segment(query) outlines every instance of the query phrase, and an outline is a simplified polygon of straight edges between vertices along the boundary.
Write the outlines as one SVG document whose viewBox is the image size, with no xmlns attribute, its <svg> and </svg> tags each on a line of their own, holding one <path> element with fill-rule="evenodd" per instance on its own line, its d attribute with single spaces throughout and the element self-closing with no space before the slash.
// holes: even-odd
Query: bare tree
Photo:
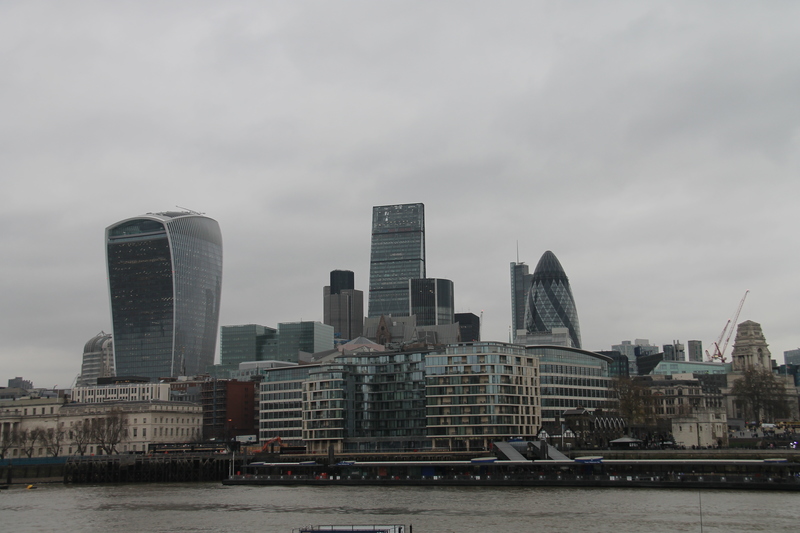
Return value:
<svg viewBox="0 0 800 533">
<path fill-rule="evenodd" d="M 42 431 L 41 428 L 34 428 L 30 430 L 22 430 L 17 432 L 17 443 L 22 452 L 29 458 L 32 457 L 36 444 L 40 440 Z"/>
<path fill-rule="evenodd" d="M 76 451 L 78 455 L 85 455 L 88 445 L 93 439 L 92 425 L 88 419 L 83 421 L 79 421 L 75 423 L 69 433 L 69 438 L 76 446 Z"/>
<path fill-rule="evenodd" d="M 744 370 L 743 377 L 734 381 L 731 392 L 742 407 L 748 420 L 754 420 L 760 422 L 769 422 L 777 418 L 788 416 L 790 412 L 786 389 L 780 379 L 768 369 L 751 366 Z"/>
<path fill-rule="evenodd" d="M 42 430 L 41 437 L 40 436 L 42 442 L 46 448 L 48 455 L 55 457 L 59 455 L 61 448 L 65 441 L 66 433 L 61 427 L 53 429 Z"/>
<path fill-rule="evenodd" d="M 619 400 L 618 409 L 620 414 L 627 422 L 631 426 L 640 426 L 647 425 L 654 418 L 653 399 L 650 389 L 637 380 L 624 376 L 617 376 L 612 383 L 612 389 L 614 396 Z"/>
<path fill-rule="evenodd" d="M 15 446 L 18 441 L 18 437 L 16 429 L 11 429 L 10 424 L 3 429 L 3 433 L 0 436 L 0 459 L 4 459 L 9 450 Z"/>
<path fill-rule="evenodd" d="M 118 453 L 116 447 L 123 439 L 127 437 L 127 420 L 123 415 L 121 410 L 113 409 L 104 417 L 93 420 L 92 431 L 93 435 L 93 439 L 103 451 L 108 455 Z"/>
</svg>

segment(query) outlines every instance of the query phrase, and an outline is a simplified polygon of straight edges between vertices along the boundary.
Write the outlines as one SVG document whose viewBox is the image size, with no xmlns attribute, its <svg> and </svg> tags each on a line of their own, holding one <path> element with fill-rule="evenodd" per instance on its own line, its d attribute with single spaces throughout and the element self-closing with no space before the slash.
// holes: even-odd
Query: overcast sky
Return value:
<svg viewBox="0 0 800 533">
<path fill-rule="evenodd" d="M 800 347 L 798 204 L 800 193 L 800 2 L 391 2 L 39 2 L 0 1 L 0 248 L 2 252 L 0 316 L 0 385 L 15 375 L 33 380 L 36 386 L 70 386 L 79 372 L 84 342 L 110 325 L 104 252 L 104 228 L 124 218 L 184 206 L 219 220 L 225 242 L 221 325 L 322 319 L 322 290 L 332 269 L 354 270 L 357 289 L 368 290 L 371 207 L 420 201 L 426 205 L 427 275 L 454 280 L 456 311 L 484 313 L 483 340 L 508 340 L 511 317 L 509 263 L 518 257 L 534 267 L 545 250 L 553 250 L 569 276 L 578 310 L 585 349 L 602 350 L 625 339 L 646 338 L 657 345 L 699 338 L 706 347 L 717 338 L 747 289 L 751 290 L 740 317 L 761 323 L 774 358 L 783 363 L 783 351 Z"/>
</svg>

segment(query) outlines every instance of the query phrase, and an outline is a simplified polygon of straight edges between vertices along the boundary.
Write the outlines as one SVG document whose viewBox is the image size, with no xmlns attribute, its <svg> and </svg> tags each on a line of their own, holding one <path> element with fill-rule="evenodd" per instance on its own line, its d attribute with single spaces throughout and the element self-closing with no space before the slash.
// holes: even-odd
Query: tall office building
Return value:
<svg viewBox="0 0 800 533">
<path fill-rule="evenodd" d="M 214 361 L 219 315 L 222 278 L 222 241 L 219 226 L 215 220 L 193 212 L 150 213 L 113 224 L 106 229 L 106 252 L 116 371 L 117 375 L 140 376 L 152 378 L 201 374 Z"/>
<path fill-rule="evenodd" d="M 703 362 L 702 341 L 698 340 L 690 340 L 687 342 L 688 348 L 688 361 L 693 362 Z"/>
<path fill-rule="evenodd" d="M 409 316 L 409 303 L 408 280 L 414 278 L 426 278 L 425 257 L 424 205 L 420 203 L 373 207 L 368 317 L 378 317 L 382 315 Z"/>
<path fill-rule="evenodd" d="M 333 327 L 319 322 L 301 321 L 302 322 L 284 323 L 278 323 L 278 347 L 275 359 L 279 361 L 299 362 L 299 351 L 311 354 L 334 349 L 334 332 Z"/>
<path fill-rule="evenodd" d="M 800 365 L 800 348 L 797 349 L 784 351 L 785 364 Z"/>
<path fill-rule="evenodd" d="M 552 334 L 554 328 L 567 328 L 572 347 L 581 348 L 581 338 L 577 311 L 568 278 L 557 258 L 551 251 L 547 251 L 542 256 L 535 269 L 532 279 L 532 284 L 528 294 L 525 319 L 527 333 L 531 335 L 542 334 Z"/>
<path fill-rule="evenodd" d="M 340 294 L 342 290 L 351 290 L 355 289 L 354 272 L 349 270 L 335 270 L 330 272 L 330 294 Z"/>
<path fill-rule="evenodd" d="M 533 276 L 529 273 L 529 267 L 527 264 L 518 262 L 511 262 L 510 266 L 512 317 L 512 323 L 513 333 L 515 336 L 517 331 L 525 329 L 525 311 L 528 292 L 532 283 Z"/>
<path fill-rule="evenodd" d="M 334 327 L 334 338 L 352 340 L 362 335 L 364 318 L 363 307 L 363 291 L 354 289 L 354 275 L 353 271 L 335 270 L 330 273 L 330 285 L 323 288 L 323 323 Z"/>
<path fill-rule="evenodd" d="M 454 316 L 455 321 L 459 324 L 460 334 L 462 342 L 479 342 L 481 339 L 480 317 L 472 313 L 456 313 Z"/>
<path fill-rule="evenodd" d="M 678 341 L 673 341 L 673 344 L 663 345 L 664 361 L 686 361 L 684 345 Z"/>
<path fill-rule="evenodd" d="M 222 326 L 220 336 L 220 364 L 233 370 L 238 369 L 240 363 L 274 359 L 277 349 L 277 329 L 255 324 Z"/>
<path fill-rule="evenodd" d="M 426 278 L 424 279 L 409 279 L 408 286 L 410 307 L 409 314 L 416 316 L 416 326 L 428 326 L 454 324 L 454 306 L 453 281 L 445 279 Z"/>
</svg>

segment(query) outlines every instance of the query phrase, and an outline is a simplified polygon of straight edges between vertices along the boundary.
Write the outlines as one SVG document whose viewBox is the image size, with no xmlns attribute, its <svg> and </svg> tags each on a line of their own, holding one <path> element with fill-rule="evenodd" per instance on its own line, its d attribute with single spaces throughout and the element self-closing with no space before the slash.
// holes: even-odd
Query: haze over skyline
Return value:
<svg viewBox="0 0 800 533">
<path fill-rule="evenodd" d="M 661 2 L 556 3 L 544 2 L 316 2 L 74 3 L 9 1 L 0 4 L 0 139 L 2 287 L 0 310 L 0 383 L 19 375 L 42 387 L 68 387 L 79 372 L 84 343 L 110 325 L 103 236 L 106 227 L 128 217 L 185 206 L 218 220 L 224 238 L 221 325 L 322 320 L 322 290 L 332 269 L 354 270 L 356 288 L 368 292 L 371 206 L 423 202 L 426 214 L 427 276 L 453 280 L 456 312 L 484 313 L 483 340 L 508 341 L 511 317 L 509 263 L 519 258 L 534 267 L 545 250 L 554 251 L 570 280 L 586 350 L 605 350 L 625 339 L 645 338 L 658 345 L 697 338 L 709 349 L 747 290 L 751 290 L 739 319 L 760 322 L 775 360 L 799 345 L 797 204 L 800 193 L 800 36 L 796 30 L 800 7 L 797 3 Z"/>
</svg>

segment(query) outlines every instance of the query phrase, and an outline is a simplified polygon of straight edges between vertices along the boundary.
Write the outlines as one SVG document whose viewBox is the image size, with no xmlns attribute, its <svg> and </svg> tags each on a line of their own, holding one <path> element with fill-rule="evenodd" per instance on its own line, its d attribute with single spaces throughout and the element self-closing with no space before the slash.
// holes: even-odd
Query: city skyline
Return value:
<svg viewBox="0 0 800 533">
<path fill-rule="evenodd" d="M 321 292 L 334 268 L 354 271 L 357 290 L 368 291 L 371 207 L 423 201 L 426 213 L 426 276 L 453 280 L 456 312 L 483 313 L 483 340 L 508 341 L 510 324 L 509 262 L 519 260 L 533 266 L 544 251 L 552 250 L 566 268 L 579 314 L 583 348 L 598 351 L 627 340 L 646 338 L 656 345 L 698 339 L 706 349 L 716 340 L 747 289 L 751 290 L 738 321 L 759 322 L 774 358 L 800 346 L 795 201 L 800 195 L 796 95 L 800 87 L 795 23 L 800 6 L 661 4 L 548 5 L 512 2 L 502 7 L 409 2 L 402 5 L 259 4 L 184 6 L 147 3 L 93 6 L 91 10 L 51 4 L 46 11 L 24 2 L 0 5 L 4 114 L 0 242 L 3 249 L 0 360 L 8 377 L 21 376 L 42 387 L 68 387 L 79 372 L 83 345 L 99 331 L 111 331 L 102 229 L 128 215 L 185 206 L 218 220 L 226 241 L 220 325 L 322 320 Z"/>
</svg>

